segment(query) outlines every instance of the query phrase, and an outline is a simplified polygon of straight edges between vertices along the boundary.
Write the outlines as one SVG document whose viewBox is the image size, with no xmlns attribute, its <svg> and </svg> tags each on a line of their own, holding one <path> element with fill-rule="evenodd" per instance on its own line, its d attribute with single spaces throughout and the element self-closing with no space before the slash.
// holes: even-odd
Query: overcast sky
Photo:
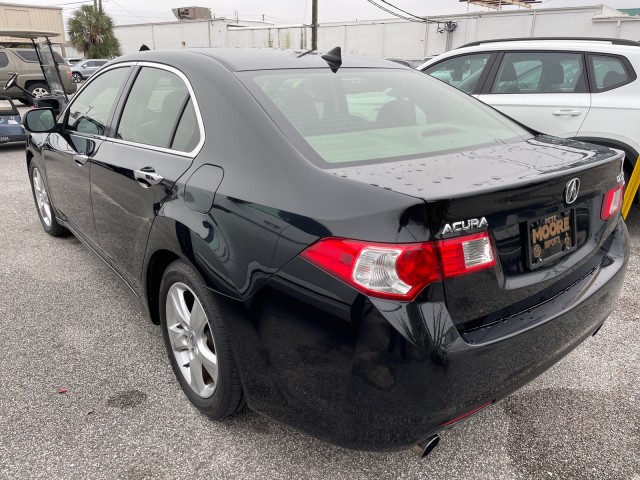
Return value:
<svg viewBox="0 0 640 480">
<path fill-rule="evenodd" d="M 171 8 L 195 5 L 209 8 L 217 16 L 233 17 L 237 13 L 240 18 L 253 19 L 263 19 L 276 23 L 311 23 L 311 0 L 241 0 L 233 1 L 225 0 L 103 0 L 103 7 L 114 19 L 116 24 L 169 21 L 174 20 Z M 388 18 L 392 16 L 370 4 L 367 0 L 319 0 L 319 22 L 343 21 Z M 457 0 L 386 0 L 390 3 L 413 14 L 421 16 L 450 14 L 486 10 L 482 8 L 468 5 Z M 62 6 L 66 20 L 81 3 L 92 4 L 92 0 L 83 2 L 71 0 L 20 0 L 18 4 Z M 590 5 L 600 4 L 596 1 L 582 0 L 545 0 L 535 8 L 545 8 Z M 608 0 L 604 4 L 616 8 L 633 8 L 639 6 L 639 0 Z M 382 0 L 376 0 L 376 3 L 383 4 Z"/>
</svg>

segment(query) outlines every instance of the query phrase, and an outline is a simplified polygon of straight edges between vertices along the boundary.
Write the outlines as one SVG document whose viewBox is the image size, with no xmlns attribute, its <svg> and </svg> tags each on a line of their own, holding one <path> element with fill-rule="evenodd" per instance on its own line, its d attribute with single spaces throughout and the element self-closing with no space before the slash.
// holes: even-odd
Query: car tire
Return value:
<svg viewBox="0 0 640 480">
<path fill-rule="evenodd" d="M 42 174 L 36 163 L 32 161 L 29 166 L 29 175 L 32 192 L 38 215 L 44 230 L 50 235 L 56 237 L 65 235 L 67 231 L 56 219 L 54 209 L 51 203 Z"/>
<path fill-rule="evenodd" d="M 33 95 L 37 98 L 43 95 L 47 95 L 50 93 L 47 85 L 42 83 L 34 83 L 29 86 L 27 90 Z M 33 103 L 34 98 L 29 98 L 30 103 Z"/>
<path fill-rule="evenodd" d="M 80 73 L 76 72 L 75 71 L 72 75 L 72 81 L 75 83 L 80 83 L 82 80 L 82 76 Z"/>
<path fill-rule="evenodd" d="M 242 408 L 245 404 L 240 377 L 222 317 L 213 293 L 205 287 L 200 277 L 191 267 L 181 260 L 176 260 L 168 266 L 161 281 L 159 296 L 159 311 L 165 346 L 175 375 L 183 391 L 191 403 L 207 416 L 218 419 L 231 415 Z"/>
</svg>

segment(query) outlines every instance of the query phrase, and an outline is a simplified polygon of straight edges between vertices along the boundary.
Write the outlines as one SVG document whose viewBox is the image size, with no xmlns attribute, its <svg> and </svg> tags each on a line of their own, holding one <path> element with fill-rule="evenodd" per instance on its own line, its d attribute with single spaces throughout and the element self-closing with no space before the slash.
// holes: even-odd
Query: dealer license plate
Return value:
<svg viewBox="0 0 640 480">
<path fill-rule="evenodd" d="M 534 268 L 542 266 L 550 260 L 566 254 L 575 248 L 575 219 L 573 210 L 566 210 L 556 214 L 533 221 L 529 222 L 528 227 L 528 237 L 529 267 Z"/>
</svg>

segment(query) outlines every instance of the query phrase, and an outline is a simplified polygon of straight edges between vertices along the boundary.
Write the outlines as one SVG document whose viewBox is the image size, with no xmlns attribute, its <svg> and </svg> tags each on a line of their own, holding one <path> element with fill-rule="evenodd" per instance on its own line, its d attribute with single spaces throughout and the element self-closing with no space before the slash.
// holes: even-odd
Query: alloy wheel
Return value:
<svg viewBox="0 0 640 480">
<path fill-rule="evenodd" d="M 39 212 L 43 222 L 47 227 L 51 226 L 52 215 L 50 202 L 43 179 L 37 167 L 33 169 L 32 178 L 33 187 Z"/>
<path fill-rule="evenodd" d="M 192 290 L 185 283 L 176 282 L 169 288 L 166 301 L 166 327 L 168 332 L 171 349 L 177 364 L 185 380 L 194 393 L 203 398 L 209 398 L 214 394 L 218 379 L 218 364 L 214 339 L 206 314 L 199 300 Z"/>
<path fill-rule="evenodd" d="M 33 89 L 31 93 L 33 94 L 35 98 L 39 98 L 44 95 L 48 95 L 49 93 L 47 89 L 41 87 L 37 87 Z"/>
</svg>

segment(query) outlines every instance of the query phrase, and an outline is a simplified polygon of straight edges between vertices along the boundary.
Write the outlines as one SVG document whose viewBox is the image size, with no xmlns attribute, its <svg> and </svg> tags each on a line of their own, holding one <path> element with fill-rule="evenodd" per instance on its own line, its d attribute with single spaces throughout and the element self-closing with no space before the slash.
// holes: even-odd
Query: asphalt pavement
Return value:
<svg viewBox="0 0 640 480">
<path fill-rule="evenodd" d="M 211 421 L 190 405 L 175 380 L 163 347 L 161 331 L 147 320 L 136 297 L 107 266 L 73 237 L 51 238 L 41 228 L 29 187 L 23 147 L 0 146 L 0 479 L 165 479 L 181 478 L 250 479 L 466 479 L 640 479 L 640 262 L 640 212 L 635 206 L 628 220 L 633 252 L 622 298 L 601 330 L 545 374 L 504 401 L 443 433 L 440 445 L 423 461 L 409 452 L 379 454 L 350 451 L 327 444 L 248 410 L 224 421 Z"/>
</svg>

